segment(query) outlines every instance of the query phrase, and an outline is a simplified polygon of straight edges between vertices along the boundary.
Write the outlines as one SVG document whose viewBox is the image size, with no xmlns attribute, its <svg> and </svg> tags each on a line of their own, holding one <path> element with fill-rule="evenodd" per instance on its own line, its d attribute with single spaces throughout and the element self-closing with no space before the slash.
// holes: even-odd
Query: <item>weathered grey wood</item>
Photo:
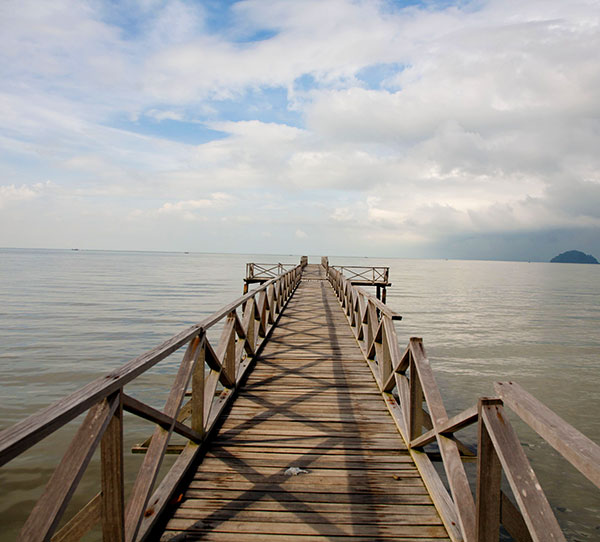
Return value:
<svg viewBox="0 0 600 542">
<path fill-rule="evenodd" d="M 201 433 L 193 430 L 178 421 L 174 421 L 173 419 L 162 412 L 126 394 L 123 394 L 123 406 L 124 410 L 157 424 L 164 428 L 168 429 L 172 424 L 174 432 L 199 443 L 202 439 Z"/>
<path fill-rule="evenodd" d="M 217 526 L 201 530 L 202 536 L 212 536 L 221 530 L 218 525 L 244 539 L 257 533 L 270 537 L 288 522 L 295 525 L 292 535 L 297 537 L 315 521 L 338 526 L 330 528 L 338 530 L 358 519 L 372 525 L 370 532 L 392 533 L 392 525 L 400 529 L 401 536 L 433 534 L 425 525 L 436 524 L 435 536 L 445 537 L 446 533 L 405 447 L 387 412 L 346 320 L 329 286 L 310 281 L 301 283 L 288 304 L 253 372 L 207 453 L 208 460 L 199 466 L 175 517 L 193 519 L 192 523 L 169 523 L 171 527 L 185 528 L 194 534 L 197 521 L 206 518 L 217 519 Z M 275 502 L 310 507 L 293 515 L 287 505 L 259 513 L 247 512 L 246 507 Z M 359 319 L 369 318 L 368 307 L 357 297 L 351 313 L 360 327 L 364 325 Z M 400 507 L 416 504 L 430 511 L 417 516 L 400 513 Z M 299 464 L 308 471 L 307 475 L 285 476 L 285 468 Z M 340 509 L 311 511 L 312 504 L 345 507 L 345 517 Z M 313 359 L 299 354 L 310 349 L 311 340 L 321 354 Z M 295 330 L 300 330 L 303 339 L 295 341 Z M 235 504 L 236 513 L 229 510 L 228 503 Z M 403 528 L 417 524 L 418 531 Z M 362 506 L 362 516 L 355 510 Z M 312 273 L 310 264 L 305 270 Z"/>
<path fill-rule="evenodd" d="M 231 312 L 228 316 L 219 341 L 216 354 L 223 368 L 223 375 L 225 376 L 230 388 L 235 386 L 236 360 L 235 335 L 235 316 Z"/>
<path fill-rule="evenodd" d="M 152 496 L 148 501 L 144 515 L 140 523 L 137 540 L 145 540 L 160 517 L 161 514 L 167 505 L 182 478 L 196 459 L 203 446 L 193 442 L 188 442 L 184 447 L 181 453 L 167 475 L 165 476 Z"/>
<path fill-rule="evenodd" d="M 70 520 L 51 538 L 51 542 L 78 542 L 101 519 L 101 502 L 102 494 L 98 493 Z"/>
<path fill-rule="evenodd" d="M 410 440 L 412 441 L 418 438 L 422 434 L 423 422 L 424 418 L 423 413 L 423 404 L 424 396 L 422 386 L 420 382 L 418 371 L 415 365 L 413 358 L 411 356 L 410 369 L 411 373 L 409 381 L 409 432 Z"/>
<path fill-rule="evenodd" d="M 425 352 L 421 339 L 412 337 L 409 342 L 412 357 L 411 370 L 415 367 L 428 408 L 434 428 L 438 434 L 437 440 L 455 505 L 457 509 L 459 522 L 463 536 L 467 541 L 474 540 L 476 536 L 475 505 L 463 465 L 461 460 L 456 442 L 439 433 L 438 427 L 449 420 L 428 359 Z"/>
<path fill-rule="evenodd" d="M 149 540 L 154 528 L 184 476 L 207 446 L 210 438 L 217 426 L 218 418 L 235 397 L 235 391 L 224 390 L 213 403 L 214 390 L 218 381 L 218 371 L 211 371 L 209 378 L 205 380 L 204 365 L 205 350 L 201 348 L 192 378 L 192 384 L 199 392 L 196 396 L 194 391 L 191 399 L 197 403 L 192 405 L 192 428 L 197 424 L 203 428 L 204 439 L 202 444 L 188 442 L 182 450 L 174 465 L 163 479 L 149 501 L 138 531 L 138 541 Z M 251 368 L 250 359 L 246 359 L 240 363 L 236 384 L 243 380 Z M 249 314 L 254 315 L 254 300 L 247 304 Z M 284 300 L 282 307 L 288 301 Z M 208 397 L 208 401 L 202 400 Z M 210 393 L 205 392 L 209 389 Z"/>
<path fill-rule="evenodd" d="M 19 540 L 28 541 L 42 541 L 50 538 L 57 526 L 75 489 L 83 474 L 106 428 L 119 404 L 118 397 L 110 400 L 103 400 L 89 411 L 81 426 L 76 433 L 63 458 L 51 477 L 42 495 L 34 507 L 20 533 Z"/>
<path fill-rule="evenodd" d="M 206 344 L 205 338 L 197 337 L 190 342 L 181 364 L 165 405 L 164 413 L 173 419 L 168 430 L 158 426 L 155 430 L 149 447 L 139 471 L 131 493 L 125 516 L 125 524 L 126 540 L 130 542 L 134 541 L 154 484 L 164 456 L 165 450 L 171 435 L 175 421 L 183 400 L 185 393 L 201 351 Z"/>
<path fill-rule="evenodd" d="M 192 326 L 162 343 L 162 344 L 134 359 L 106 375 L 93 381 L 72 394 L 45 408 L 15 425 L 0 432 L 0 466 L 12 459 L 87 410 L 92 406 L 121 388 L 180 348 L 192 339 L 219 321 L 238 307 L 264 292 L 267 287 L 277 281 L 296 281 L 299 277 L 299 266 L 279 278 L 273 279 L 215 312 L 198 324 Z"/>
<path fill-rule="evenodd" d="M 501 522 L 504 527 L 516 542 L 532 542 L 532 539 L 522 515 L 518 509 L 506 495 L 504 492 L 501 492 Z"/>
<path fill-rule="evenodd" d="M 342 285 L 346 288 L 352 288 L 352 290 L 358 291 L 365 300 L 371 300 L 378 309 L 394 320 L 401 320 L 402 316 L 391 309 L 384 303 L 358 286 L 354 286 L 337 270 L 330 266 L 328 272 L 335 282 Z"/>
<path fill-rule="evenodd" d="M 395 373 L 395 377 L 399 400 L 399 404 L 401 408 L 404 422 L 404 428 L 403 437 L 406 443 L 410 443 L 410 420 L 409 416 L 410 408 L 410 385 L 408 379 L 405 375 Z"/>
<path fill-rule="evenodd" d="M 193 431 L 199 435 L 203 439 L 205 435 L 205 416 L 204 403 L 205 381 L 205 354 L 206 350 L 202 348 L 199 353 L 192 377 L 192 396 L 190 401 L 191 411 L 191 426 Z"/>
<path fill-rule="evenodd" d="M 600 446 L 592 441 L 560 417 L 515 382 L 499 382 L 494 385 L 496 391 L 509 407 L 516 413 L 533 429 L 550 444 L 594 484 L 600 488 Z"/>
<path fill-rule="evenodd" d="M 460 542 L 464 540 L 459 527 L 459 522 L 455 506 L 428 456 L 424 452 L 417 450 L 410 450 L 411 456 L 416 465 L 423 480 L 436 507 L 453 542 Z"/>
<path fill-rule="evenodd" d="M 430 430 L 410 442 L 411 447 L 422 447 L 434 441 L 438 432 L 445 434 L 453 433 L 462 429 L 474 423 L 478 420 L 478 405 L 473 405 L 462 412 L 454 416 L 445 422 L 438 425 L 437 430 Z"/>
<path fill-rule="evenodd" d="M 112 417 L 101 440 L 101 476 L 102 498 L 101 515 L 102 519 L 103 541 L 124 542 L 124 482 L 123 459 L 123 398 L 121 392 L 117 392 L 115 399 L 119 404 Z"/>
<path fill-rule="evenodd" d="M 479 423 L 478 449 L 476 505 L 476 517 L 477 538 L 478 542 L 486 542 L 499 539 L 501 507 L 501 465 L 487 430 L 485 423 Z M 501 400 L 495 399 L 480 398 L 478 406 L 479 416 L 483 407 L 502 404 Z"/>
<path fill-rule="evenodd" d="M 256 344 L 254 330 L 254 326 L 255 322 L 254 317 L 254 299 L 250 299 L 247 303 L 243 311 L 241 326 L 244 332 L 245 340 L 244 344 L 247 354 L 254 357 Z M 278 286 L 281 288 L 281 281 Z"/>
<path fill-rule="evenodd" d="M 481 423 L 485 423 L 487 430 L 503 469 L 533 540 L 537 542 L 548 541 L 565 541 L 564 536 L 553 513 L 534 472 L 527 459 L 514 430 L 508 421 L 500 405 L 483 405 L 481 409 Z"/>
</svg>

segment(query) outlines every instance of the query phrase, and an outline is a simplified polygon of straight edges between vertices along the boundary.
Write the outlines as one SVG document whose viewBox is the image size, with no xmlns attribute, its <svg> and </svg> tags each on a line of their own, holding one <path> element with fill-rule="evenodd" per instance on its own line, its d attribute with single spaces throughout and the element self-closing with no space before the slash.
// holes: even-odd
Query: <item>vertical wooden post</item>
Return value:
<svg viewBox="0 0 600 542">
<path fill-rule="evenodd" d="M 375 334 L 376 334 L 379 323 L 378 321 L 376 308 L 370 299 L 367 302 L 367 308 L 365 312 L 367 317 L 367 334 L 366 349 L 368 353 L 372 345 L 374 340 L 376 340 Z M 379 364 L 379 358 L 378 361 Z"/>
<path fill-rule="evenodd" d="M 246 336 L 246 341 L 251 346 L 251 350 L 254 354 L 256 348 L 255 327 L 255 318 L 254 320 L 255 305 L 254 298 L 251 298 L 246 304 L 244 308 L 243 319 L 243 325 Z"/>
<path fill-rule="evenodd" d="M 423 392 L 413 357 L 411 352 L 409 365 L 410 369 L 410 378 L 409 382 L 410 386 L 410 407 L 409 418 L 410 422 L 409 433 L 411 441 L 421 435 L 423 424 Z"/>
<path fill-rule="evenodd" d="M 376 296 L 379 301 L 381 298 L 381 287 L 380 285 L 376 285 Z"/>
<path fill-rule="evenodd" d="M 124 526 L 124 485 L 123 462 L 123 412 L 122 389 L 117 392 L 119 399 L 119 404 L 104 433 L 101 442 L 101 484 L 102 490 L 101 511 L 103 538 L 104 542 L 123 542 L 125 537 Z"/>
<path fill-rule="evenodd" d="M 202 342 L 200 347 L 200 351 L 192 377 L 191 417 L 191 426 L 193 430 L 204 436 L 204 403 L 205 381 L 205 357 L 206 353 L 204 337 L 201 338 Z"/>
<path fill-rule="evenodd" d="M 476 520 L 477 542 L 485 542 L 499 539 L 500 518 L 501 510 L 501 464 L 489 435 L 485 422 L 481 415 L 482 410 L 495 405 L 502 405 L 502 400 L 495 398 L 489 398 L 481 397 L 478 404 L 479 422 L 476 503 Z"/>
<path fill-rule="evenodd" d="M 244 282 L 243 290 L 243 294 L 244 294 L 248 293 L 249 285 L 248 287 L 248 282 Z"/>
<path fill-rule="evenodd" d="M 222 337 L 222 340 L 226 340 L 227 344 L 224 355 L 223 364 L 224 371 L 229 381 L 234 383 L 236 379 L 236 344 L 235 321 L 235 313 L 233 312 L 228 315 L 225 329 L 228 334 Z"/>
<path fill-rule="evenodd" d="M 390 333 L 390 327 L 391 321 L 388 316 L 383 315 L 382 320 L 381 341 L 382 345 L 381 350 L 381 355 L 378 354 L 378 364 L 380 369 L 381 383 L 383 387 L 388 380 L 393 371 L 392 362 L 392 355 L 391 351 L 393 347 L 391 344 L 392 341 L 396 341 L 396 335 Z"/>
<path fill-rule="evenodd" d="M 386 286 L 382 287 L 382 295 L 381 300 L 385 305 L 386 301 Z"/>
</svg>

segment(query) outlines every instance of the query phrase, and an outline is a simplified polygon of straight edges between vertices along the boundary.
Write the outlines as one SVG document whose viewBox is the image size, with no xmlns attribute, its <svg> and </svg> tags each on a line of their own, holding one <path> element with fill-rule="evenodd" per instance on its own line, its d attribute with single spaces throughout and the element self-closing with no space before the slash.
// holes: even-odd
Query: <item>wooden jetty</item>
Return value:
<svg viewBox="0 0 600 542">
<path fill-rule="evenodd" d="M 20 540 L 79 541 L 90 529 L 99 528 L 104 541 L 172 540 L 301 541 L 309 540 L 498 541 L 501 524 L 516 541 L 565 539 L 504 410 L 509 407 L 589 479 L 600 488 L 600 448 L 513 382 L 496 383 L 496 397 L 487 397 L 450 419 L 447 414 L 421 339 L 412 338 L 404 350 L 399 347 L 394 321 L 402 318 L 379 299 L 352 282 L 370 276 L 374 286 L 389 286 L 388 274 L 332 267 L 326 258 L 317 266 L 304 259 L 296 266 L 260 264 L 274 275 L 261 277 L 260 285 L 198 324 L 0 434 L 0 466 L 13 459 L 84 412 L 86 417 L 23 527 Z M 129 391 L 139 376 L 180 349 L 186 348 L 164 407 L 160 410 L 133 397 Z M 136 451 L 146 454 L 125 500 L 123 422 L 124 410 L 157 424 L 155 431 Z M 75 490 L 98 447 L 101 472 L 97 494 L 69 518 L 62 517 Z M 462 442 L 455 433 L 475 423 L 480 434 L 476 451 Z M 167 474 L 158 480 L 165 453 L 179 454 Z M 471 487 L 462 462 L 477 461 L 477 475 Z M 442 477 L 431 461 L 440 458 L 445 469 Z M 220 328 L 220 340 L 208 339 L 216 325 Z M 186 444 L 169 444 L 176 433 Z"/>
</svg>

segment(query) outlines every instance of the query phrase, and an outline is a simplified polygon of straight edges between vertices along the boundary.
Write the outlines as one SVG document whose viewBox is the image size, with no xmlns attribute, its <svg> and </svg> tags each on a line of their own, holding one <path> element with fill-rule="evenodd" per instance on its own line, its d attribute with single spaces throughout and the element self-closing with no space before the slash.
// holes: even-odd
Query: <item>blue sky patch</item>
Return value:
<svg viewBox="0 0 600 542">
<path fill-rule="evenodd" d="M 381 63 L 365 67 L 357 72 L 356 77 L 361 81 L 370 89 L 380 89 L 385 86 L 384 84 L 386 80 L 396 75 L 404 69 L 404 65 L 399 63 Z"/>
<path fill-rule="evenodd" d="M 197 145 L 220 139 L 227 137 L 226 133 L 210 129 L 201 122 L 189 122 L 171 119 L 164 119 L 160 120 L 146 116 L 141 116 L 138 120 L 134 121 L 122 119 L 112 125 L 112 127 L 143 135 L 161 138 L 169 140 L 188 144 Z"/>
</svg>

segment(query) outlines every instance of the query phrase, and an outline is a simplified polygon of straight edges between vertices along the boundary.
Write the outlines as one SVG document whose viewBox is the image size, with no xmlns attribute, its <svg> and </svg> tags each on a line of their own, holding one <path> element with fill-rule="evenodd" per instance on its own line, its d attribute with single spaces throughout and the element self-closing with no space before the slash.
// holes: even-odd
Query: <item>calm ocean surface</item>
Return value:
<svg viewBox="0 0 600 542">
<path fill-rule="evenodd" d="M 0 429 L 9 426 L 158 344 L 241 295 L 246 261 L 296 263 L 300 256 L 109 252 L 0 249 Z M 388 304 L 405 318 L 396 324 L 402 348 L 411 336 L 422 336 L 450 416 L 475 403 L 478 396 L 493 394 L 493 381 L 513 379 L 596 442 L 600 442 L 600 266 L 535 263 L 344 258 L 329 257 L 332 265 L 389 265 L 393 285 L 388 291 Z M 514 424 L 560 522 L 570 540 L 600 540 L 600 492 L 522 423 Z M 0 541 L 13 540 L 65 448 L 77 424 L 71 424 L 0 470 Z M 134 389 L 137 396 L 160 407 L 181 356 L 179 352 L 154 368 Z M 98 490 L 98 470 L 91 466 L 74 498 L 74 505 L 83 503 Z M 126 446 L 145 440 L 153 428 L 126 417 Z M 139 464 L 142 456 L 125 454 L 129 473 Z M 467 432 L 464 439 L 474 444 L 476 435 Z M 321 258 L 311 257 L 312 264 Z"/>
</svg>

